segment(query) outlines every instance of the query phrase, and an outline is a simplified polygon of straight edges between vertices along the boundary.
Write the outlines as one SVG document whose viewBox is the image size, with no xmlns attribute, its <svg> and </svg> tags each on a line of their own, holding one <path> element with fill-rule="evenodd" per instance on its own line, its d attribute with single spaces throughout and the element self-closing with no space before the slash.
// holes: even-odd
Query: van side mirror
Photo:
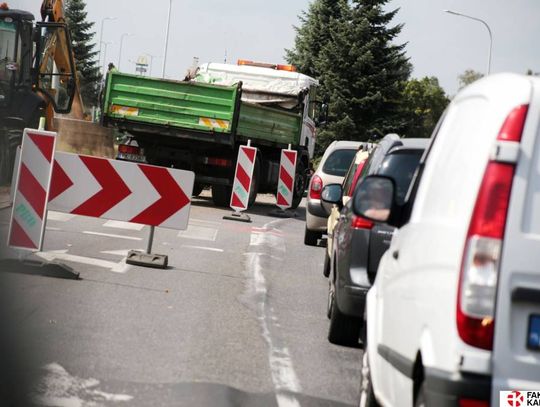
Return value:
<svg viewBox="0 0 540 407">
<path fill-rule="evenodd" d="M 381 223 L 388 222 L 391 217 L 393 209 L 395 205 L 395 196 L 396 190 L 394 181 L 390 178 L 381 176 L 368 176 L 358 185 L 354 194 L 352 206 L 355 214 L 369 220 Z"/>
<path fill-rule="evenodd" d="M 336 205 L 340 210 L 343 206 L 343 190 L 341 184 L 329 184 L 322 189 L 321 196 L 321 204 L 326 213 L 330 215 L 333 205 Z"/>
</svg>

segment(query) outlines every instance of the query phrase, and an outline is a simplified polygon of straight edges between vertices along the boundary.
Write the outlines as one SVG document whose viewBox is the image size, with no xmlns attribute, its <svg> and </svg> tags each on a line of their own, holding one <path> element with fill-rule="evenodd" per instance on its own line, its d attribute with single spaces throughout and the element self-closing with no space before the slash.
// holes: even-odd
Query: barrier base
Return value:
<svg viewBox="0 0 540 407">
<path fill-rule="evenodd" d="M 271 216 L 282 218 L 294 218 L 298 216 L 295 210 L 289 210 L 291 209 L 284 210 L 280 209 L 276 209 L 272 211 L 268 214 Z"/>
<path fill-rule="evenodd" d="M 0 260 L 0 270 L 11 273 L 15 273 L 31 275 L 39 275 L 39 276 L 73 280 L 81 280 L 80 273 L 76 272 L 69 266 L 60 263 L 52 262 L 52 263 L 30 260 L 26 260 L 7 259 L 3 260 Z"/>
<path fill-rule="evenodd" d="M 246 214 L 239 212 L 235 212 L 230 215 L 223 216 L 223 219 L 228 220 L 238 221 L 240 222 L 251 223 L 252 221 L 250 217 Z"/>
<path fill-rule="evenodd" d="M 130 265 L 140 266 L 154 268 L 164 269 L 168 267 L 168 256 L 166 255 L 154 254 L 150 253 L 150 254 L 139 251 L 133 250 L 129 251 L 126 259 L 126 263 Z"/>
</svg>

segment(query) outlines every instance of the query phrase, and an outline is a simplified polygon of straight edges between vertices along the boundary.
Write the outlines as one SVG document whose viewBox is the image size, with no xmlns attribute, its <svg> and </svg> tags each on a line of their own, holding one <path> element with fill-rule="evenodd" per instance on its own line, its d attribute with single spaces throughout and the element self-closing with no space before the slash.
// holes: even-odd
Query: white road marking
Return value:
<svg viewBox="0 0 540 407">
<path fill-rule="evenodd" d="M 115 238 L 129 240 L 142 241 L 143 239 L 138 237 L 134 237 L 122 235 L 110 234 L 97 232 L 87 231 L 83 231 L 82 234 L 93 235 L 98 236 Z"/>
<path fill-rule="evenodd" d="M 127 271 L 128 267 L 123 260 L 121 262 L 117 263 L 95 258 L 73 255 L 67 253 L 67 250 L 58 250 L 60 251 L 39 252 L 35 254 L 37 256 L 41 258 L 50 262 L 57 260 L 71 262 L 104 268 L 109 269 L 114 272 L 120 273 L 124 273 Z"/>
<path fill-rule="evenodd" d="M 102 225 L 105 227 L 129 230 L 141 231 L 144 227 L 146 225 L 139 224 L 120 221 L 110 220 L 107 221 L 107 222 Z"/>
<path fill-rule="evenodd" d="M 218 229 L 210 227 L 193 225 L 189 225 L 187 229 L 178 233 L 178 237 L 197 240 L 211 241 L 215 241 L 218 233 Z"/>
<path fill-rule="evenodd" d="M 250 287 L 251 294 L 257 300 L 257 314 L 262 326 L 262 334 L 269 347 L 269 360 L 272 378 L 276 392 L 276 400 L 279 407 L 300 407 L 300 403 L 291 393 L 301 393 L 301 387 L 293 365 L 291 356 L 287 347 L 281 345 L 273 338 L 270 329 L 271 325 L 275 329 L 278 325 L 278 319 L 273 310 L 268 308 L 267 300 L 268 294 L 265 278 L 263 272 L 262 263 L 263 253 L 250 252 L 245 254 L 247 258 L 246 269 L 251 278 Z M 277 220 L 264 225 L 263 229 L 254 230 L 250 239 L 251 245 L 259 248 L 265 246 L 272 250 L 276 249 L 285 252 L 285 243 L 283 238 L 276 236 L 275 230 L 271 229 L 271 225 L 281 220 Z"/>
<path fill-rule="evenodd" d="M 47 220 L 51 220 L 56 221 L 65 222 L 69 221 L 75 217 L 75 215 L 52 211 L 48 211 L 47 218 Z"/>
<path fill-rule="evenodd" d="M 72 376 L 58 363 L 52 363 L 43 367 L 45 374 L 37 384 L 32 394 L 33 402 L 39 405 L 46 406 L 78 407 L 89 406 L 98 406 L 113 403 L 125 403 L 131 401 L 133 397 L 126 394 L 117 394 L 107 393 L 98 389 L 100 382 L 95 379 L 84 379 Z"/>
<path fill-rule="evenodd" d="M 47 225 L 46 230 L 51 231 L 61 231 L 62 229 L 56 227 L 52 227 L 48 226 Z"/>
<path fill-rule="evenodd" d="M 200 219 L 194 218 L 190 218 L 189 224 L 193 224 L 191 223 L 195 224 L 199 223 L 200 224 L 204 224 L 217 226 L 221 225 L 221 222 L 211 221 Z"/>
<path fill-rule="evenodd" d="M 203 250 L 215 252 L 219 252 L 221 253 L 225 251 L 223 249 L 215 248 L 200 246 L 187 245 L 183 245 L 180 247 L 186 248 Z"/>
</svg>

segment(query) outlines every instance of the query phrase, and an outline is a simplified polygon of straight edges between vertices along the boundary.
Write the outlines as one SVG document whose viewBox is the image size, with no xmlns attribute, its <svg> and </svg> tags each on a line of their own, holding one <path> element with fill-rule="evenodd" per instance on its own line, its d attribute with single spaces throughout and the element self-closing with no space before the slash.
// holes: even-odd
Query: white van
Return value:
<svg viewBox="0 0 540 407">
<path fill-rule="evenodd" d="M 376 281 L 367 298 L 367 348 L 364 355 L 360 405 L 409 406 L 458 406 L 463 407 L 540 405 L 540 78 L 500 73 L 478 81 L 459 93 L 446 111 L 433 135 L 433 140 L 423 159 L 404 206 L 398 207 L 393 198 L 393 180 L 378 176 L 368 177 L 357 187 L 364 193 L 352 204 L 357 214 L 376 221 L 383 221 L 400 228 L 380 264 Z"/>
</svg>

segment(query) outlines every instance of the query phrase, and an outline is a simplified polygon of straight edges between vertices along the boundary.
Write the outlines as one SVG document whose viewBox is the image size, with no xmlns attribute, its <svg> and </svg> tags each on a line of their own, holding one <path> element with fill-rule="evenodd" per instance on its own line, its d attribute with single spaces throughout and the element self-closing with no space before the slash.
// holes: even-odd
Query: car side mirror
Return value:
<svg viewBox="0 0 540 407">
<path fill-rule="evenodd" d="M 369 220 L 381 223 L 388 222 L 391 217 L 395 201 L 395 194 L 396 190 L 394 180 L 390 178 L 381 176 L 368 176 L 358 185 L 354 194 L 352 206 L 355 214 Z"/>
<path fill-rule="evenodd" d="M 341 184 L 329 184 L 322 189 L 321 196 L 321 204 L 327 215 L 330 215 L 333 205 L 336 205 L 340 210 L 344 206 L 342 201 L 343 197 L 343 190 Z"/>
</svg>

